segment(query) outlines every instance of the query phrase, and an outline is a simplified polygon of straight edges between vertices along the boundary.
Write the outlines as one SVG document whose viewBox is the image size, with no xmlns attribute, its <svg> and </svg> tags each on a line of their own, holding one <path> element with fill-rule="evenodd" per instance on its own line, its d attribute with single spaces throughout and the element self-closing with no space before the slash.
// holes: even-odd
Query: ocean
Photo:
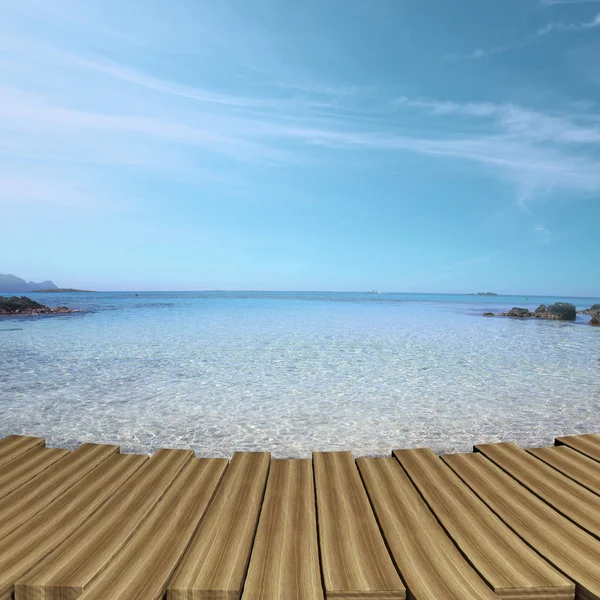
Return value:
<svg viewBox="0 0 600 600">
<path fill-rule="evenodd" d="M 561 299 L 585 309 L 599 299 L 411 294 L 272 292 L 116 292 L 29 294 L 33 299 L 51 306 L 66 305 L 84 312 L 69 315 L 0 318 L 0 435 L 22 434 L 46 437 L 49 446 L 74 447 L 83 442 L 118 443 L 124 452 L 152 452 L 160 447 L 193 448 L 199 456 L 231 456 L 234 451 L 270 450 L 275 457 L 308 457 L 313 450 L 350 450 L 357 456 L 388 455 L 393 448 L 428 446 L 439 452 L 469 451 L 475 442 L 513 441 L 522 446 L 550 445 L 555 436 L 600 431 L 600 328 L 591 327 L 583 314 L 574 323 L 482 317 L 484 311 L 499 312 L 518 305 L 532 309 Z"/>
</svg>

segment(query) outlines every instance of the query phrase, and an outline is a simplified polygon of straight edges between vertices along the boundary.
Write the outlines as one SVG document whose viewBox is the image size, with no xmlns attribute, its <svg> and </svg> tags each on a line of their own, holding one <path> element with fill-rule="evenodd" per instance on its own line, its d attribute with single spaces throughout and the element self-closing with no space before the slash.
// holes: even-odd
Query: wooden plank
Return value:
<svg viewBox="0 0 600 600">
<path fill-rule="evenodd" d="M 194 459 L 187 464 L 158 505 L 123 550 L 82 596 L 75 594 L 83 600 L 162 600 L 166 591 L 167 583 L 182 556 L 208 505 L 227 466 L 227 459 Z"/>
<path fill-rule="evenodd" d="M 332 600 L 352 598 L 392 600 L 406 597 L 406 591 L 397 573 L 385 545 L 352 455 L 348 452 L 318 452 L 313 454 L 315 477 L 318 523 L 323 578 L 327 600 Z"/>
<path fill-rule="evenodd" d="M 269 467 L 270 453 L 235 453 L 218 490 L 170 583 L 167 592 L 167 600 L 236 600 L 240 598 L 261 508 Z"/>
<path fill-rule="evenodd" d="M 323 600 L 318 548 L 314 484 L 311 460 L 273 460 L 270 468 L 266 491 L 244 589 L 241 600 Z"/>
<path fill-rule="evenodd" d="M 435 453 L 428 449 L 395 450 L 393 454 L 400 463 L 419 492 L 446 532 L 488 585 L 502 598 L 517 600 L 573 600 L 575 592 L 574 584 L 554 569 L 515 534 L 441 461 Z"/>
<path fill-rule="evenodd" d="M 0 498 L 4 497 L 14 490 L 15 490 L 58 461 L 68 455 L 71 451 L 54 448 L 47 448 L 41 445 L 38 445 L 4 463 L 0 469 Z"/>
<path fill-rule="evenodd" d="M 597 461 L 600 461 L 600 437 L 593 434 L 587 434 L 583 435 L 559 437 L 555 439 L 555 445 L 566 445 L 583 454 Z"/>
<path fill-rule="evenodd" d="M 571 480 L 518 447 L 511 443 L 477 445 L 475 448 L 513 477 L 538 497 L 546 502 L 553 508 L 577 524 L 596 537 L 600 537 L 600 497 Z"/>
<path fill-rule="evenodd" d="M 194 456 L 193 451 L 162 449 L 157 452 L 110 498 L 92 515 L 61 545 L 15 584 L 16 598 L 43 600 L 70 600 L 80 596 L 105 569 L 118 554 L 164 495 L 184 467 Z"/>
<path fill-rule="evenodd" d="M 13 492 L 0 499 L 0 539 L 4 537 L 31 518 L 56 499 L 63 493 L 103 461 L 119 452 L 119 446 L 114 446 L 91 444 L 84 444 L 56 463 Z"/>
<path fill-rule="evenodd" d="M 560 472 L 600 496 L 600 464 L 587 456 L 578 452 L 567 446 L 562 446 L 528 449 L 528 452 Z"/>
<path fill-rule="evenodd" d="M 0 439 L 0 466 L 11 459 L 36 446 L 45 446 L 45 442 L 44 438 L 26 436 L 10 435 Z"/>
<path fill-rule="evenodd" d="M 88 519 L 112 494 L 116 492 L 139 467 L 148 459 L 144 456 L 130 455 L 113 455 L 89 473 L 44 509 L 39 512 L 5 537 L 0 539 L 0 600 L 10 600 L 14 591 L 14 584 L 18 580 L 42 560 Z"/>
<path fill-rule="evenodd" d="M 561 572 L 576 583 L 576 600 L 600 600 L 600 542 L 538 498 L 501 469 L 480 453 L 446 455 L 441 457 L 467 485 L 518 535 Z"/>
<path fill-rule="evenodd" d="M 357 463 L 380 526 L 395 563 L 407 586 L 410 598 L 440 600 L 497 600 L 498 598 L 464 559 L 443 530 L 397 461 L 392 458 L 357 459 Z"/>
</svg>

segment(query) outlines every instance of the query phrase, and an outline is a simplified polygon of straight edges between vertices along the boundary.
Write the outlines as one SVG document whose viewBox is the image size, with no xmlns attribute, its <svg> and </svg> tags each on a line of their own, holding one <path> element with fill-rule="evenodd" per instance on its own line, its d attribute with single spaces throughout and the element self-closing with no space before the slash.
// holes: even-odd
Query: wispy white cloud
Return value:
<svg viewBox="0 0 600 600">
<path fill-rule="evenodd" d="M 497 45 L 487 48 L 478 48 L 461 58 L 482 59 L 486 57 L 514 51 L 531 45 L 535 43 L 541 38 L 551 34 L 583 31 L 590 30 L 600 27 L 600 12 L 590 20 L 577 23 L 565 23 L 561 22 L 549 23 L 538 29 L 535 33 L 527 35 L 521 40 L 504 44 Z M 576 2 L 572 2 L 556 1 L 548 2 L 547 5 L 562 4 L 570 4 L 581 3 L 582 0 Z M 584 0 L 587 2 L 595 2 L 600 0 Z"/>
<path fill-rule="evenodd" d="M 288 73 L 284 79 L 269 81 L 261 77 L 260 84 L 244 86 L 244 94 L 230 85 L 198 85 L 196 78 L 178 76 L 177 71 L 155 62 L 130 58 L 127 52 L 92 51 L 86 47 L 60 47 L 59 41 L 24 35 L 16 40 L 0 23 L 3 56 L 0 60 L 0 79 L 6 83 L 0 88 L 0 160 L 5 157 L 30 167 L 32 178 L 39 163 L 70 165 L 60 172 L 63 179 L 49 178 L 41 171 L 39 180 L 51 183 L 27 188 L 22 181 L 5 187 L 11 197 L 44 198 L 55 203 L 59 196 L 79 202 L 78 170 L 82 164 L 101 179 L 113 168 L 122 171 L 159 171 L 167 177 L 226 184 L 236 181 L 248 166 L 263 174 L 279 166 L 292 169 L 297 165 L 346 160 L 350 153 L 363 157 L 366 165 L 372 163 L 374 151 L 386 153 L 401 162 L 404 153 L 466 162 L 513 184 L 524 206 L 534 197 L 558 189 L 581 192 L 600 192 L 600 133 L 598 121 L 583 114 L 550 114 L 514 105 L 490 102 L 465 102 L 398 96 L 393 90 L 377 89 L 377 102 L 372 102 L 373 90 L 358 86 L 329 84 L 303 74 L 295 80 Z"/>
<path fill-rule="evenodd" d="M 600 12 L 594 18 L 589 21 L 587 21 L 575 24 L 571 23 L 564 23 L 560 22 L 547 24 L 536 32 L 538 36 L 544 36 L 556 32 L 566 32 L 583 31 L 593 29 L 600 27 Z"/>
<path fill-rule="evenodd" d="M 599 3 L 600 0 L 540 0 L 540 4 L 545 7 L 559 5 L 582 4 Z"/>
<path fill-rule="evenodd" d="M 534 232 L 539 240 L 545 243 L 550 243 L 551 233 L 548 229 L 544 224 L 537 224 L 534 228 Z"/>
</svg>

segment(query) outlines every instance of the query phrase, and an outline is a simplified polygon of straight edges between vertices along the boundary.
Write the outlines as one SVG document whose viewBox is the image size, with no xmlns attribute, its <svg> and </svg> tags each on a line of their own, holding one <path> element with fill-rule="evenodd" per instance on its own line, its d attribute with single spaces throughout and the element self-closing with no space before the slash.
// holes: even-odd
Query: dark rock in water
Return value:
<svg viewBox="0 0 600 600">
<path fill-rule="evenodd" d="M 583 314 L 590 315 L 595 311 L 600 311 L 600 304 L 595 304 L 590 307 L 590 308 L 582 310 L 577 311 L 577 314 Z"/>
<path fill-rule="evenodd" d="M 522 318 L 531 317 L 532 313 L 527 309 L 525 308 L 521 308 L 515 307 L 506 313 L 504 313 L 505 316 L 517 318 Z"/>
<path fill-rule="evenodd" d="M 590 314 L 591 314 L 590 324 L 596 326 L 600 326 L 600 309 L 596 310 L 592 310 Z M 594 305 L 597 306 L 599 305 Z"/>
<path fill-rule="evenodd" d="M 66 307 L 61 307 L 51 308 L 34 301 L 27 297 L 19 297 L 15 296 L 11 297 L 6 297 L 0 296 L 0 316 L 28 315 L 51 314 L 61 314 L 74 312 Z"/>
<path fill-rule="evenodd" d="M 514 307 L 507 312 L 500 313 L 496 315 L 492 313 L 484 313 L 484 316 L 502 316 L 514 318 L 530 318 L 550 320 L 566 320 L 571 321 L 576 319 L 576 307 L 570 303 L 559 302 L 548 306 L 542 304 L 536 308 L 534 313 L 525 308 Z"/>
<path fill-rule="evenodd" d="M 576 319 L 576 308 L 573 304 L 564 302 L 560 302 L 547 306 L 547 316 L 544 318 L 548 318 L 560 320 L 567 320 L 571 321 Z"/>
</svg>

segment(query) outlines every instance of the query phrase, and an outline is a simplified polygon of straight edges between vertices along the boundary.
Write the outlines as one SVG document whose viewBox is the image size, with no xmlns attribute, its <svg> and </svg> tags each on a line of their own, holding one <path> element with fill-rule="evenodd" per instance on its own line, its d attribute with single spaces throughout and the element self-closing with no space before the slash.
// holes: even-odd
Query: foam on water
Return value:
<svg viewBox="0 0 600 600">
<path fill-rule="evenodd" d="M 470 450 L 472 443 L 510 440 L 528 446 L 552 444 L 553 436 L 600 430 L 600 329 L 586 325 L 587 317 L 578 317 L 578 324 L 481 318 L 483 310 L 500 310 L 516 305 L 534 306 L 542 300 L 498 298 L 316 294 L 164 294 L 39 295 L 41 302 L 83 307 L 91 312 L 67 316 L 1 319 L 0 325 L 0 434 L 18 433 L 45 436 L 50 445 L 70 447 L 85 441 L 121 444 L 123 451 L 150 452 L 161 446 L 193 448 L 202 456 L 228 456 L 238 450 L 269 450 L 279 457 L 306 457 L 311 451 L 351 449 L 356 455 L 388 454 L 392 448 L 428 445 L 438 451 Z M 576 300 L 579 307 L 589 306 L 594 300 Z"/>
</svg>

